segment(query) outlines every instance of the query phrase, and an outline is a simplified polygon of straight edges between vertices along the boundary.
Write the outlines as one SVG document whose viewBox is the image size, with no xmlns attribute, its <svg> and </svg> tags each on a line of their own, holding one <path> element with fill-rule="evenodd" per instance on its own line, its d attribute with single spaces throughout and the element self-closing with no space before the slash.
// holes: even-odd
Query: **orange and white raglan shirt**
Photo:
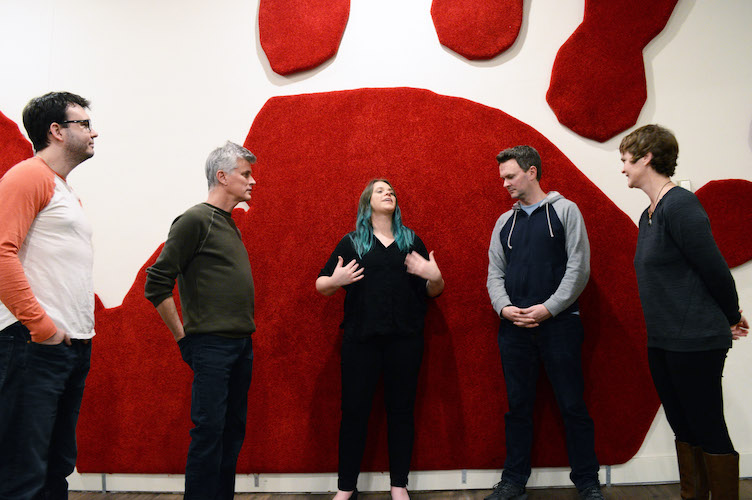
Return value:
<svg viewBox="0 0 752 500">
<path fill-rule="evenodd" d="M 14 166 L 0 180 L 0 303 L 0 331 L 19 320 L 29 329 L 33 341 L 40 342 L 50 337 L 59 329 L 75 339 L 87 339 L 94 336 L 94 308 L 92 230 L 78 198 L 67 183 L 59 176 L 39 157 L 33 157 Z"/>
</svg>

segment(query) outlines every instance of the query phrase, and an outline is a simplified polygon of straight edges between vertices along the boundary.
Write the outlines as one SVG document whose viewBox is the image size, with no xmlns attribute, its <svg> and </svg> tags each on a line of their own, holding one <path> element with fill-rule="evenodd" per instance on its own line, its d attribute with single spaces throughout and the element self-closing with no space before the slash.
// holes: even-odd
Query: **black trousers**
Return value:
<svg viewBox="0 0 752 500">
<path fill-rule="evenodd" d="M 648 359 L 652 377 L 670 425 L 678 441 L 685 442 L 693 446 L 699 446 L 708 454 L 729 454 L 735 452 L 725 422 L 723 406 L 722 386 L 721 382 L 727 349 L 690 352 L 678 352 L 648 347 Z"/>
<path fill-rule="evenodd" d="M 378 382 L 383 374 L 385 405 L 387 414 L 390 484 L 396 487 L 406 487 L 411 460 L 414 436 L 414 409 L 419 372 L 423 353 L 423 335 L 411 336 L 383 336 L 364 342 L 344 339 L 342 347 L 341 360 L 342 384 L 342 415 L 339 438 L 339 471 L 338 488 L 343 491 L 355 490 L 366 442 L 368 423 L 374 393 Z"/>
</svg>

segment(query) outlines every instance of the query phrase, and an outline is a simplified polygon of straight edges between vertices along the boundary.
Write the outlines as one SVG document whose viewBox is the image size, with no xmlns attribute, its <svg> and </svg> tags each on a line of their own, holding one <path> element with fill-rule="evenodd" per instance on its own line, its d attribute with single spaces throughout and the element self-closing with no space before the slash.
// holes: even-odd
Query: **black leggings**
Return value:
<svg viewBox="0 0 752 500">
<path fill-rule="evenodd" d="M 423 336 L 384 336 L 365 342 L 344 340 L 342 347 L 342 416 L 339 438 L 339 471 L 338 488 L 343 491 L 351 491 L 355 489 L 366 442 L 368 423 L 374 393 L 379 379 L 384 376 L 384 393 L 387 416 L 390 475 L 391 486 L 406 487 L 411 460 L 414 436 L 414 408 L 419 373 L 423 351 Z"/>
<path fill-rule="evenodd" d="M 726 356 L 728 349 L 688 352 L 667 351 L 659 348 L 648 348 L 648 359 L 652 377 L 670 425 L 678 441 L 685 442 L 693 446 L 699 446 L 708 454 L 728 454 L 735 452 L 729 436 L 724 416 L 721 379 Z"/>
</svg>

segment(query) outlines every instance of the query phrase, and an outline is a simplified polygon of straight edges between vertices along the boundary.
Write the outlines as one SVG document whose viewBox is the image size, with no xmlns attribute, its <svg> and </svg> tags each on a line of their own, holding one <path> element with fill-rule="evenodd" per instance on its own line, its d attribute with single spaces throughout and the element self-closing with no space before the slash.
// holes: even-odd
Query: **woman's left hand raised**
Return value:
<svg viewBox="0 0 752 500">
<path fill-rule="evenodd" d="M 405 257 L 405 263 L 408 273 L 413 274 L 430 281 L 437 281 L 441 279 L 441 273 L 435 260 L 433 250 L 429 254 L 429 260 L 426 259 L 416 251 L 412 251 Z"/>
</svg>

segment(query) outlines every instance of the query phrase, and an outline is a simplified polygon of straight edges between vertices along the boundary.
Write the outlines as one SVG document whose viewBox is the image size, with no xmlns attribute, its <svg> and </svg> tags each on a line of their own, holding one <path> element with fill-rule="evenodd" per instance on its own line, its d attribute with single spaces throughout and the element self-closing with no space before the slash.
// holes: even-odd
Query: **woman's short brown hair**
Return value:
<svg viewBox="0 0 752 500">
<path fill-rule="evenodd" d="M 619 149 L 622 154 L 630 152 L 633 161 L 639 160 L 649 153 L 653 154 L 649 164 L 657 173 L 670 177 L 674 174 L 678 156 L 678 143 L 673 133 L 669 130 L 656 124 L 651 124 L 639 128 L 622 139 Z"/>
</svg>

